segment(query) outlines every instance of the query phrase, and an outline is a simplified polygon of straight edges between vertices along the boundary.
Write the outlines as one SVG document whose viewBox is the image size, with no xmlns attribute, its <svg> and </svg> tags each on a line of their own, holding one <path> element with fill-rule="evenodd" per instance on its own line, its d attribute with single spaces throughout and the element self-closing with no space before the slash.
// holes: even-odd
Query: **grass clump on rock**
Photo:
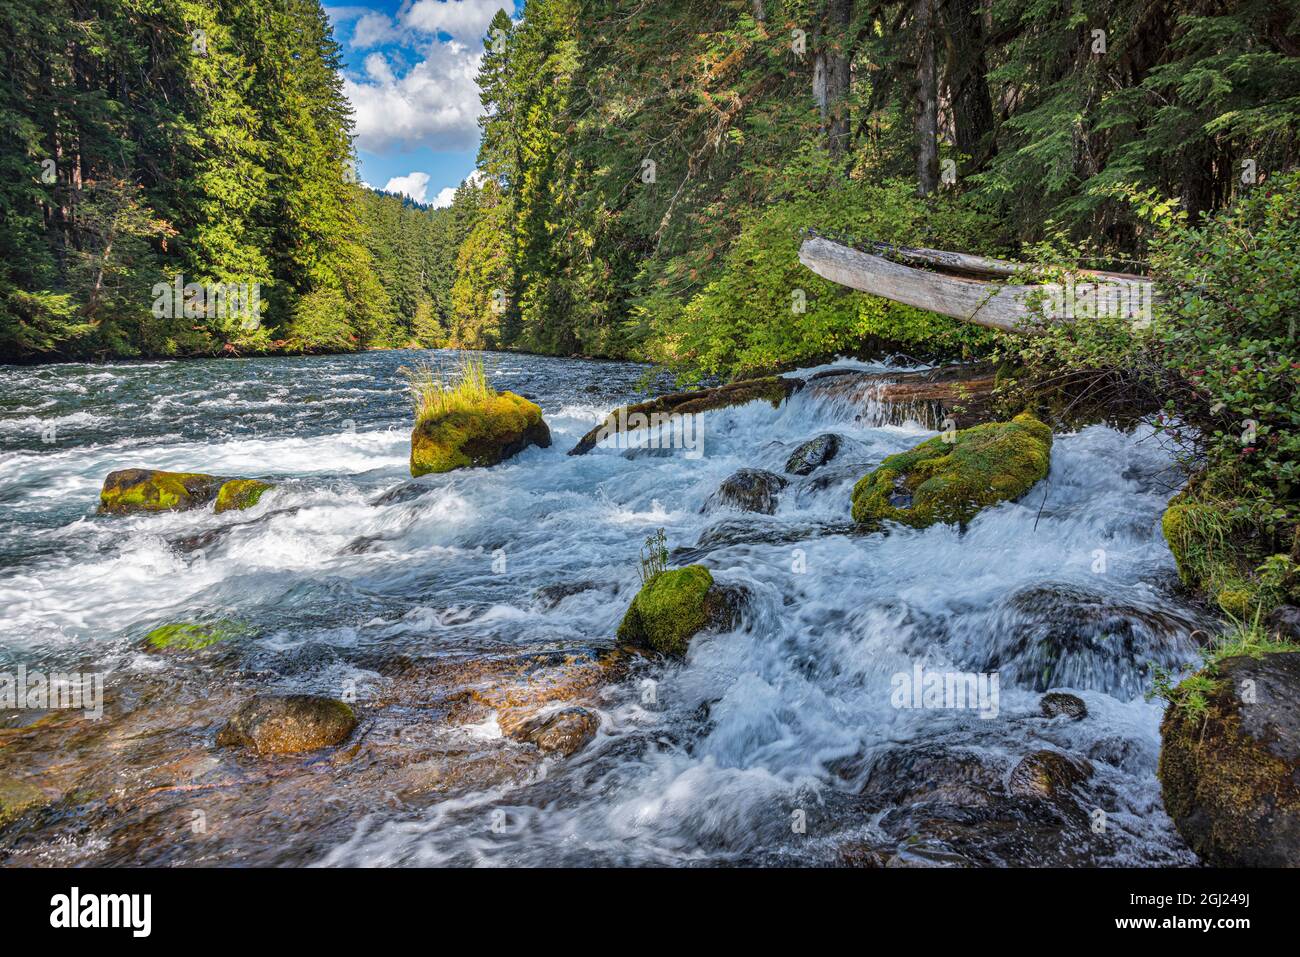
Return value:
<svg viewBox="0 0 1300 957">
<path fill-rule="evenodd" d="M 445 382 L 432 367 L 425 365 L 406 371 L 414 401 L 416 421 L 412 436 L 410 467 L 413 476 L 446 472 L 461 468 L 491 466 L 507 459 L 531 445 L 549 447 L 552 438 L 537 404 L 510 392 L 497 392 L 488 383 L 481 360 L 466 359 L 451 381 Z"/>
<path fill-rule="evenodd" d="M 989 423 L 925 441 L 912 450 L 889 457 L 855 485 L 852 495 L 852 517 L 858 523 L 874 523 L 887 520 L 919 528 L 938 523 L 965 523 L 985 507 L 1021 497 L 1048 473 L 1052 438 L 1050 427 L 1028 414 L 1020 414 L 1009 422 Z"/>
</svg>

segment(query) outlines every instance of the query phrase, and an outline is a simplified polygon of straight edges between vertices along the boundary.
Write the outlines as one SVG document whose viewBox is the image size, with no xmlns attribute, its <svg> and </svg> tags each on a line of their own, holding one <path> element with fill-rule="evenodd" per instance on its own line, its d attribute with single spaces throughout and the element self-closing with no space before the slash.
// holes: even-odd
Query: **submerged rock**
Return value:
<svg viewBox="0 0 1300 957">
<path fill-rule="evenodd" d="M 790 377 L 773 376 L 764 378 L 738 381 L 714 388 L 669 394 L 649 401 L 621 408 L 610 413 L 601 424 L 589 430 L 568 454 L 583 455 L 595 448 L 602 439 L 621 430 L 625 432 L 655 425 L 657 415 L 661 423 L 670 414 L 684 415 L 746 404 L 757 400 L 768 401 L 774 408 L 804 385 L 803 380 Z"/>
<path fill-rule="evenodd" d="M 346 739 L 356 725 L 356 718 L 351 708 L 345 703 L 327 698 L 304 695 L 260 696 L 240 706 L 228 723 L 217 735 L 218 746 L 245 746 L 263 754 L 285 754 L 315 750 L 337 744 Z"/>
<path fill-rule="evenodd" d="M 112 472 L 105 479 L 101 492 L 99 513 L 119 515 L 144 512 L 177 511 L 199 508 L 213 501 L 226 479 L 206 474 L 131 468 Z"/>
<path fill-rule="evenodd" d="M 1219 663 L 1214 673 L 1197 675 L 1199 685 L 1210 681 L 1197 700 L 1191 696 L 1196 689 L 1185 682 L 1178 690 L 1163 719 L 1159 775 L 1165 807 L 1182 837 L 1207 865 L 1233 867 L 1300 867 L 1300 652 L 1276 652 L 1258 658 L 1234 657 Z"/>
<path fill-rule="evenodd" d="M 244 631 L 240 626 L 229 622 L 195 623 L 191 622 L 168 623 L 154 629 L 147 634 L 144 640 L 146 650 L 152 652 L 190 652 L 199 651 L 237 636 Z"/>
<path fill-rule="evenodd" d="M 1088 713 L 1085 702 L 1077 696 L 1061 692 L 1052 692 L 1043 696 L 1039 703 L 1042 713 L 1049 718 L 1064 715 L 1068 716 L 1071 720 L 1080 720 L 1086 717 Z"/>
<path fill-rule="evenodd" d="M 965 523 L 987 506 L 1019 498 L 1048 473 L 1052 438 L 1050 428 L 1028 414 L 1017 415 L 1011 422 L 984 424 L 960 431 L 945 442 L 945 436 L 935 436 L 910 451 L 887 457 L 876 470 L 861 479 L 852 491 L 852 517 L 859 522 L 893 521 L 914 527 L 924 527 L 937 523 Z"/>
<path fill-rule="evenodd" d="M 462 468 L 492 466 L 506 460 L 533 445 L 545 448 L 551 445 L 550 432 L 537 405 L 511 392 L 502 392 L 487 397 L 471 408 L 460 408 L 418 420 L 412 432 L 410 466 L 411 474 L 416 477 L 431 473 L 442 473 Z"/>
<path fill-rule="evenodd" d="M 577 752 L 595 737 L 600 723 L 597 716 L 584 707 L 569 707 L 532 718 L 519 727 L 512 736 L 521 741 L 533 744 L 541 751 L 569 756 Z"/>
<path fill-rule="evenodd" d="M 769 471 L 747 468 L 739 470 L 725 479 L 706 505 L 706 509 L 718 505 L 765 514 L 774 514 L 779 494 L 788 484 L 787 480 Z"/>
<path fill-rule="evenodd" d="M 45 795 L 39 788 L 29 782 L 11 778 L 0 778 L 0 828 L 7 826 L 28 810 L 48 803 Z"/>
<path fill-rule="evenodd" d="M 269 483 L 252 479 L 233 479 L 224 483 L 218 491 L 214 511 L 219 513 L 230 510 L 243 510 L 255 506 L 264 492 L 274 487 Z"/>
<path fill-rule="evenodd" d="M 699 564 L 660 572 L 644 585 L 634 598 L 618 629 L 619 640 L 651 649 L 662 654 L 673 656 L 685 655 L 691 637 L 708 628 L 724 629 L 734 626 L 738 613 L 739 596 L 732 590 L 716 586 L 709 570 Z"/>
<path fill-rule="evenodd" d="M 818 436 L 801 445 L 788 459 L 785 466 L 785 472 L 799 476 L 806 476 L 835 457 L 839 450 L 841 440 L 837 434 L 827 433 Z"/>
<path fill-rule="evenodd" d="M 1056 751 L 1042 750 L 1029 755 L 1020 761 L 1012 771 L 1008 783 L 1008 791 L 1012 796 L 1049 799 L 1055 798 L 1092 776 L 1093 770 L 1091 763 L 1084 759 L 1076 759 Z"/>
</svg>

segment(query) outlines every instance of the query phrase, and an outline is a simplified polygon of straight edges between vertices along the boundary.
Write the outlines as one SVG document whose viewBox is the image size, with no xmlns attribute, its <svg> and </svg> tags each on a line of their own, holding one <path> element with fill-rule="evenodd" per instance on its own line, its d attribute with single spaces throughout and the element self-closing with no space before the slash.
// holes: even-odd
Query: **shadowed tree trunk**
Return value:
<svg viewBox="0 0 1300 957">
<path fill-rule="evenodd" d="M 913 0 L 913 16 L 918 44 L 916 75 L 916 112 L 915 123 L 918 193 L 922 197 L 934 192 L 938 184 L 937 128 L 938 124 L 938 110 L 934 44 L 935 28 L 935 0 Z"/>
<path fill-rule="evenodd" d="M 987 80 L 986 45 L 983 16 L 979 0 L 944 0 L 941 10 L 945 40 L 945 57 L 944 80 L 954 119 L 956 145 L 959 153 L 969 158 L 963 169 L 964 173 L 979 171 L 993 152 L 992 136 L 994 125 L 994 114 Z"/>
<path fill-rule="evenodd" d="M 849 112 L 850 68 L 848 51 L 850 42 L 849 29 L 853 12 L 853 0 L 827 0 L 823 19 L 815 34 L 816 53 L 814 59 L 813 86 L 827 140 L 828 149 L 834 156 L 847 151 L 849 139 Z"/>
</svg>

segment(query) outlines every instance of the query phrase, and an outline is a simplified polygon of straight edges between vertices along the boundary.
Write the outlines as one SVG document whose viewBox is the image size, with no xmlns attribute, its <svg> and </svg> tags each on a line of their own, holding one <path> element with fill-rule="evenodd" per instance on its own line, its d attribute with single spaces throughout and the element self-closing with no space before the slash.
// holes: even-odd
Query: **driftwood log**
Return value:
<svg viewBox="0 0 1300 957">
<path fill-rule="evenodd" d="M 800 262 L 819 276 L 853 289 L 1004 332 L 1025 333 L 1039 332 L 1045 319 L 1072 319 L 1099 308 L 1111 315 L 1127 316 L 1137 321 L 1148 319 L 1155 289 L 1150 279 L 1126 274 L 1076 269 L 1068 286 L 999 281 L 1021 274 L 1040 275 L 1044 272 L 1001 260 L 956 253 L 876 244 L 873 248 L 889 253 L 890 259 L 815 235 L 805 240 L 800 249 Z M 1084 305 L 1076 310 L 1076 300 Z"/>
</svg>

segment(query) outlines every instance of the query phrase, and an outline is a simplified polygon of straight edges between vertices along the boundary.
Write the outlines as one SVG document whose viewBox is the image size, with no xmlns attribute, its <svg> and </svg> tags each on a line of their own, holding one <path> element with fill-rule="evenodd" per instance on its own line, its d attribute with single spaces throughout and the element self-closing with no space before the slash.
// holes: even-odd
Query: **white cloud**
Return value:
<svg viewBox="0 0 1300 957">
<path fill-rule="evenodd" d="M 431 204 L 433 208 L 445 208 L 451 205 L 455 196 L 456 188 L 452 187 L 443 187 L 433 200 Z"/>
<path fill-rule="evenodd" d="M 411 148 L 424 147 L 442 151 L 461 151 L 473 149 L 478 141 L 477 119 L 481 112 L 476 76 L 482 49 L 472 52 L 463 44 L 434 42 L 424 51 L 426 56 L 400 77 L 395 76 L 386 58 L 379 54 L 371 54 L 365 60 L 366 78 L 358 80 L 344 78 L 344 93 L 353 105 L 358 146 L 364 150 L 379 152 L 395 145 Z"/>
<path fill-rule="evenodd" d="M 505 4 L 502 0 L 417 0 L 401 14 L 402 24 L 408 28 L 430 34 L 445 33 L 455 38 L 481 40 L 494 16 Z"/>
<path fill-rule="evenodd" d="M 415 171 L 405 176 L 390 178 L 384 189 L 384 192 L 404 194 L 417 203 L 423 203 L 425 198 L 430 177 L 427 173 Z M 438 196 L 439 201 L 447 190 L 444 189 Z"/>
<path fill-rule="evenodd" d="M 352 45 L 360 49 L 398 41 L 401 37 L 401 32 L 387 15 L 377 12 L 367 12 L 358 19 L 351 40 Z"/>
</svg>

